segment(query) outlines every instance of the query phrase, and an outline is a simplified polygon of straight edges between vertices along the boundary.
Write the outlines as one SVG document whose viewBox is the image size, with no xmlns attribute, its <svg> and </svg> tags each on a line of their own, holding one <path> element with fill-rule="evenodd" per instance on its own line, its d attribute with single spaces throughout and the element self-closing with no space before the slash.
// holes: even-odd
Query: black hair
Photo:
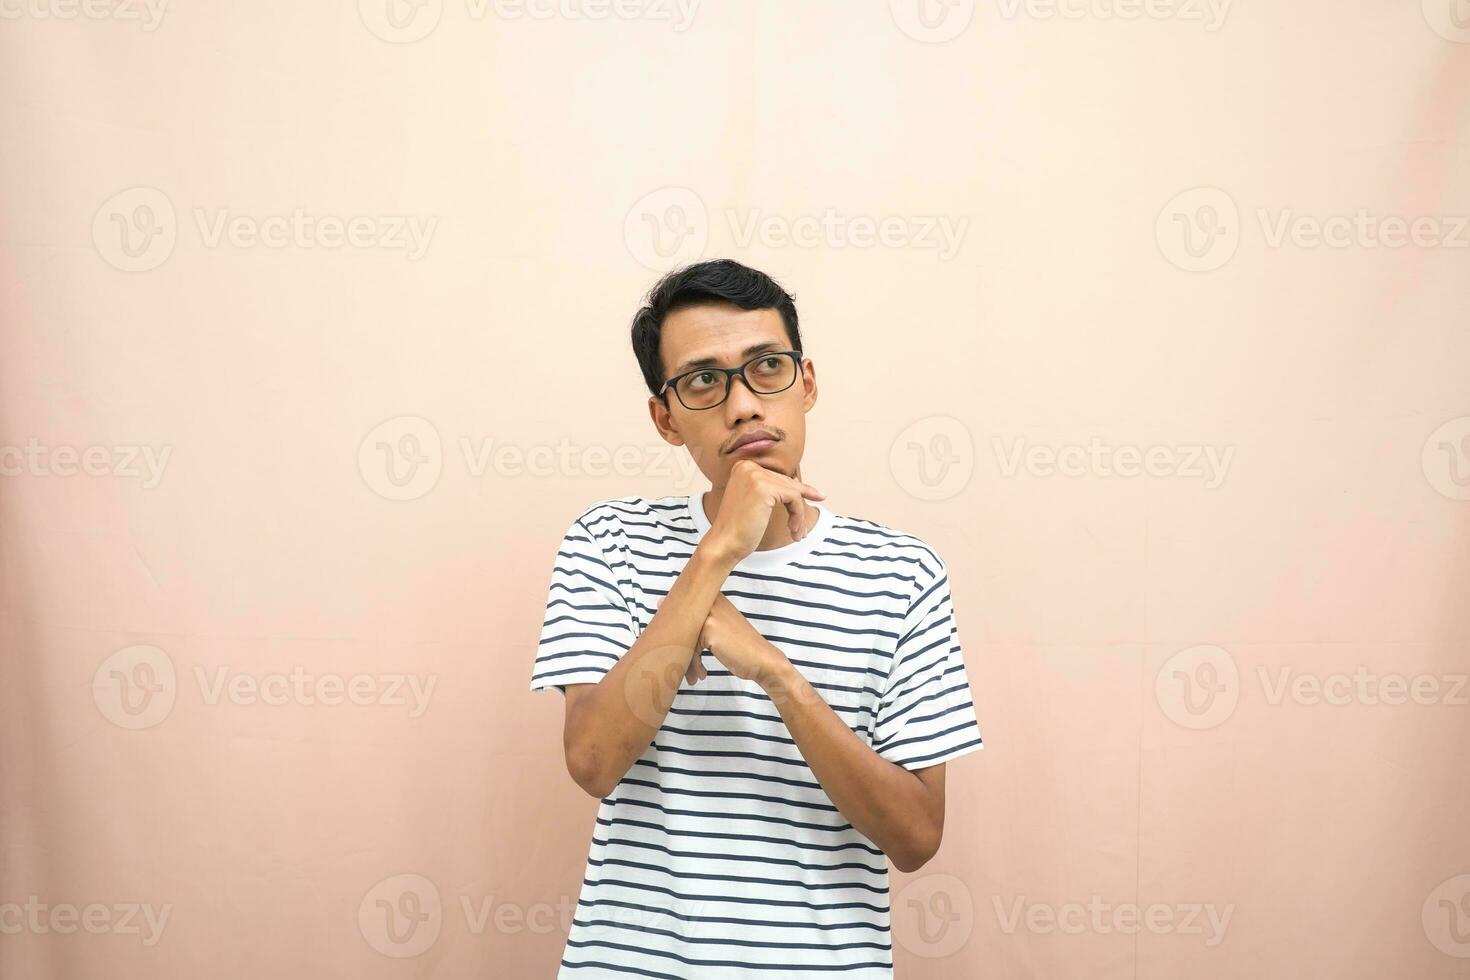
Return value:
<svg viewBox="0 0 1470 980">
<path fill-rule="evenodd" d="M 745 310 L 774 308 L 780 313 L 793 351 L 802 349 L 794 298 L 768 275 L 730 259 L 714 259 L 682 267 L 664 275 L 649 292 L 645 304 L 634 316 L 631 326 L 632 346 L 650 393 L 656 395 L 666 379 L 660 352 L 662 325 L 666 316 L 679 309 L 704 303 L 726 303 Z"/>
</svg>

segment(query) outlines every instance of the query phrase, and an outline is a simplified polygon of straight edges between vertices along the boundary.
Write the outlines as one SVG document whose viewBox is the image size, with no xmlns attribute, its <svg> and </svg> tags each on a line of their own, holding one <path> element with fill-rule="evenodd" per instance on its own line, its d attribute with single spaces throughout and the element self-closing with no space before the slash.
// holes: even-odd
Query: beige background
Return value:
<svg viewBox="0 0 1470 980">
<path fill-rule="evenodd" d="M 944 848 L 918 875 L 893 875 L 899 977 L 1470 977 L 1470 789 L 1465 770 L 1470 626 L 1470 275 L 1470 9 L 1462 0 L 1386 3 L 1022 2 L 737 2 L 516 5 L 444 0 L 389 11 L 384 1 L 167 5 L 7 0 L 0 35 L 0 926 L 0 974 L 8 978 L 549 977 L 560 954 L 596 807 L 563 772 L 560 701 L 526 691 L 557 534 L 593 500 L 706 489 L 651 429 L 625 325 L 659 270 L 697 257 L 737 256 L 793 289 L 820 384 L 803 472 L 837 510 L 920 534 L 946 557 L 987 752 L 952 765 Z"/>
</svg>

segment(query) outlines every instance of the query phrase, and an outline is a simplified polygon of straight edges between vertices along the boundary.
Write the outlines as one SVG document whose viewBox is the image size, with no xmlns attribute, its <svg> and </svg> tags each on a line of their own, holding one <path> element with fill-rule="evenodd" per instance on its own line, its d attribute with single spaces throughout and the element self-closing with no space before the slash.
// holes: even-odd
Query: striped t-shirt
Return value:
<svg viewBox="0 0 1470 980">
<path fill-rule="evenodd" d="M 771 699 L 756 682 L 738 679 L 706 652 L 707 677 L 691 687 L 684 679 L 653 741 L 599 806 L 583 883 L 557 977 L 777 978 L 831 976 L 867 980 L 893 977 L 888 865 L 885 854 L 845 819 L 818 783 Z M 775 549 L 753 552 L 737 565 L 720 590 L 763 636 L 780 649 L 851 729 L 884 758 L 913 771 L 983 749 L 964 665 L 945 563 L 923 540 L 873 522 L 835 514 L 822 503 L 818 520 L 806 538 Z M 701 494 L 652 498 L 629 496 L 601 501 L 586 509 L 566 530 L 553 570 L 530 690 L 598 682 L 643 631 L 710 525 Z"/>
</svg>

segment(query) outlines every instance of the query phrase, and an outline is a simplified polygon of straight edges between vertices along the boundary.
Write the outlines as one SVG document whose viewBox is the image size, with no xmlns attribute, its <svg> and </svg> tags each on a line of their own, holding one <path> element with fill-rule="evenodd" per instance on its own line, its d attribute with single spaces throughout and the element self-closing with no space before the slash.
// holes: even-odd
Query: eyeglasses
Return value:
<svg viewBox="0 0 1470 980">
<path fill-rule="evenodd" d="M 728 398 L 735 376 L 740 376 L 751 391 L 760 394 L 775 394 L 790 388 L 799 374 L 802 354 L 800 350 L 761 353 L 737 369 L 717 367 L 699 368 L 668 379 L 657 393 L 661 398 L 671 386 L 682 406 L 691 410 L 707 410 L 718 406 Z"/>
</svg>

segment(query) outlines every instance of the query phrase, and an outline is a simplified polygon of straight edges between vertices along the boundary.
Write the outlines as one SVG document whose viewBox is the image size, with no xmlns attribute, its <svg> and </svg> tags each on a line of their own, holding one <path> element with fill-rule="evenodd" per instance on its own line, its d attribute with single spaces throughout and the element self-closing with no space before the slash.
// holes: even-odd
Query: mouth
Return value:
<svg viewBox="0 0 1470 980">
<path fill-rule="evenodd" d="M 729 455 L 754 455 L 774 447 L 778 440 L 766 432 L 760 432 L 757 438 L 744 440 L 729 451 Z"/>
</svg>

